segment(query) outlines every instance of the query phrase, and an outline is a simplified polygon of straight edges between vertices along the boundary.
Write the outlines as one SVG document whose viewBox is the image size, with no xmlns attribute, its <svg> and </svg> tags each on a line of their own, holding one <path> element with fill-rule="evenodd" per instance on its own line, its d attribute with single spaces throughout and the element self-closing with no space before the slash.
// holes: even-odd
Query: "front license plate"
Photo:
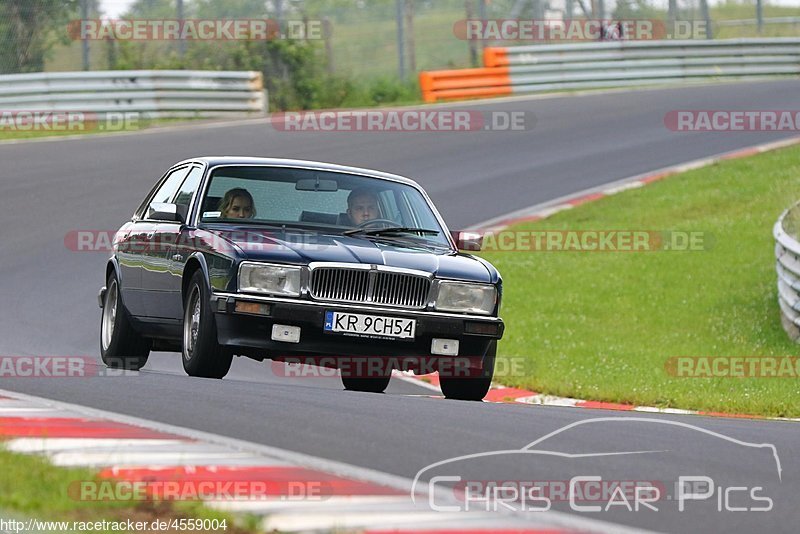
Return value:
<svg viewBox="0 0 800 534">
<path fill-rule="evenodd" d="M 413 339 L 415 334 L 416 319 L 412 319 L 347 313 L 331 311 L 326 311 L 324 331 L 331 332 L 356 335 L 368 337 L 374 337 L 406 339 Z"/>
</svg>

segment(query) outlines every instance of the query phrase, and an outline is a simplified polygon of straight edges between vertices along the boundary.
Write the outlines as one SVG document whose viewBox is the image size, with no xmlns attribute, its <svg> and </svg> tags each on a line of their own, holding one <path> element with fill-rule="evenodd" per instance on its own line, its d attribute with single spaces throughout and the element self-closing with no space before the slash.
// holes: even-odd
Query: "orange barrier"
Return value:
<svg viewBox="0 0 800 534">
<path fill-rule="evenodd" d="M 478 68 L 419 72 L 419 80 L 424 102 L 434 102 L 441 100 L 472 98 L 506 95 L 511 94 L 511 82 L 508 68 L 503 67 L 499 68 Z"/>
<path fill-rule="evenodd" d="M 488 47 L 484 49 L 483 61 L 485 67 L 502 67 L 509 66 L 510 62 L 508 56 L 507 47 Z"/>
</svg>

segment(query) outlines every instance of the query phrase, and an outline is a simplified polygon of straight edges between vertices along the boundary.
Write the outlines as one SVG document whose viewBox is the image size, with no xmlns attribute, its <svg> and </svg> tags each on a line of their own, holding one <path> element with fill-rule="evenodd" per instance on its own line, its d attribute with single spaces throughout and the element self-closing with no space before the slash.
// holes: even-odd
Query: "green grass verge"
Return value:
<svg viewBox="0 0 800 534">
<path fill-rule="evenodd" d="M 0 446 L 0 510 L 14 512 L 21 516 L 56 521 L 83 521 L 87 522 L 102 521 L 144 521 L 180 519 L 212 519 L 227 520 L 227 533 L 241 534 L 259 531 L 257 527 L 258 519 L 253 516 L 240 516 L 235 519 L 232 515 L 219 512 L 206 508 L 199 502 L 172 502 L 80 501 L 70 496 L 70 484 L 97 480 L 95 471 L 81 468 L 55 468 L 43 457 L 9 452 Z"/>
<path fill-rule="evenodd" d="M 144 119 L 134 127 L 116 128 L 97 128 L 94 123 L 88 121 L 86 129 L 52 130 L 47 130 L 43 129 L 37 130 L 12 129 L 7 126 L 0 126 L 0 141 L 8 140 L 31 139 L 80 135 L 107 134 L 111 134 L 141 131 L 149 128 L 191 122 L 200 119 L 186 118 L 166 118 L 162 119 Z"/>
<path fill-rule="evenodd" d="M 678 378 L 666 373 L 665 364 L 671 356 L 797 356 L 800 351 L 781 328 L 777 296 L 772 229 L 779 215 L 800 195 L 800 148 L 790 148 L 692 171 L 560 213 L 542 221 L 517 226 L 513 230 L 662 230 L 706 232 L 713 245 L 704 251 L 615 252 L 494 252 L 481 254 L 497 266 L 505 279 L 502 315 L 506 322 L 506 334 L 499 346 L 500 359 L 518 358 L 525 371 L 497 377 L 504 385 L 526 387 L 542 393 L 614 402 L 773 416 L 800 416 L 797 378 Z"/>
</svg>

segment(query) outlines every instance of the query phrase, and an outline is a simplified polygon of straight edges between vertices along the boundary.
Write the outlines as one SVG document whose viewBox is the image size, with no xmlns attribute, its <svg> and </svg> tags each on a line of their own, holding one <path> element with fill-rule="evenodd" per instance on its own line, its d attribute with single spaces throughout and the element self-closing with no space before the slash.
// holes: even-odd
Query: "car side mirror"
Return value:
<svg viewBox="0 0 800 534">
<path fill-rule="evenodd" d="M 147 219 L 162 221 L 186 223 L 186 207 L 172 203 L 159 203 L 155 202 L 150 204 L 147 214 Z"/>
<path fill-rule="evenodd" d="M 456 243 L 458 250 L 467 251 L 480 251 L 482 247 L 483 235 L 477 232 L 459 231 L 455 231 L 450 233 Z"/>
</svg>

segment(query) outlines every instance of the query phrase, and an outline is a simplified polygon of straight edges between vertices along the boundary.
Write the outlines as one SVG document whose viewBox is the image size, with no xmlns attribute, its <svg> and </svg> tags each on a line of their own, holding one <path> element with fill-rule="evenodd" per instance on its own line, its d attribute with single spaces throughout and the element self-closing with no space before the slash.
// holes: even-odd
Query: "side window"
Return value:
<svg viewBox="0 0 800 534">
<path fill-rule="evenodd" d="M 155 202 L 167 202 L 167 200 L 157 200 L 155 199 L 163 197 L 162 192 L 166 194 L 168 188 L 173 194 L 180 183 L 180 180 L 185 174 L 188 168 L 182 167 L 167 174 L 167 176 L 157 182 L 157 184 L 148 194 L 134 213 L 134 219 L 139 220 L 145 219 L 150 203 Z M 171 194 L 167 197 L 171 198 Z"/>
<path fill-rule="evenodd" d="M 203 172 L 201 167 L 193 166 L 177 193 L 175 197 L 174 203 L 185 207 L 187 212 L 192 198 L 199 185 Z"/>
<path fill-rule="evenodd" d="M 165 203 L 170 202 L 187 173 L 187 167 L 182 167 L 171 172 L 150 200 L 149 203 Z"/>
</svg>

